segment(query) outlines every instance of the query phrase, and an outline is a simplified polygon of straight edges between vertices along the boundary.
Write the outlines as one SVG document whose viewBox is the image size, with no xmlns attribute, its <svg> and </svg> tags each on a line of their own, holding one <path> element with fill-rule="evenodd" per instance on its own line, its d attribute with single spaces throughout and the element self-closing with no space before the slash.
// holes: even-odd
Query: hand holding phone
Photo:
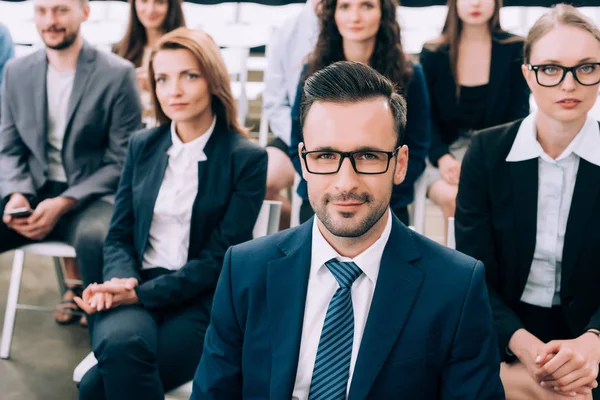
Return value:
<svg viewBox="0 0 600 400">
<path fill-rule="evenodd" d="M 18 208 L 11 209 L 7 210 L 4 210 L 4 214 L 9 216 L 12 218 L 25 218 L 29 217 L 32 213 L 33 211 L 31 208 L 27 207 L 20 207 Z"/>
</svg>

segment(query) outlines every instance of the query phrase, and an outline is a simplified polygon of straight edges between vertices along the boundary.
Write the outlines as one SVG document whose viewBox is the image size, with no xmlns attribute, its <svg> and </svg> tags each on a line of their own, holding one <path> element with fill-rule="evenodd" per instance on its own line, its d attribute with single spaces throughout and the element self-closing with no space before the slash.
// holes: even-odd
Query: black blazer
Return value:
<svg viewBox="0 0 600 400">
<path fill-rule="evenodd" d="M 514 310 L 519 302 L 529 275 L 536 242 L 538 187 L 538 159 L 519 162 L 505 162 L 523 120 L 519 120 L 508 124 L 483 131 L 475 136 L 462 164 L 455 220 L 457 249 L 484 262 L 490 299 L 502 355 L 506 355 L 505 349 L 513 333 L 524 326 Z M 600 328 L 600 267 L 598 257 L 600 246 L 600 167 L 580 159 L 566 230 L 562 261 L 561 301 L 570 330 L 575 338 L 590 328 Z"/>
<path fill-rule="evenodd" d="M 498 33 L 493 36 L 492 45 L 490 72 L 485 110 L 484 129 L 526 117 L 529 112 L 529 96 L 530 92 L 521 71 L 523 47 L 523 41 L 508 43 L 501 43 L 516 36 L 506 33 Z M 423 49 L 420 58 L 428 85 L 431 108 L 432 124 L 431 122 L 432 140 L 429 154 L 430 162 L 437 167 L 437 161 L 444 155 L 449 153 L 449 147 L 459 136 L 458 128 L 455 123 L 457 103 L 456 90 L 456 83 L 451 71 L 449 49 L 447 45 L 432 51 L 427 44 Z"/>
<path fill-rule="evenodd" d="M 203 295 L 210 302 L 221 270 L 224 255 L 228 247 L 251 239 L 253 228 L 263 202 L 266 190 L 267 156 L 266 151 L 237 133 L 231 132 L 218 119 L 214 131 L 204 150 L 208 160 L 198 163 L 198 193 L 193 205 L 188 262 L 179 270 L 142 282 L 139 271 L 142 264 L 143 255 L 148 245 L 148 239 L 155 203 L 168 162 L 167 151 L 172 144 L 169 124 L 142 131 L 132 136 L 114 207 L 114 213 L 104 248 L 103 279 L 135 277 L 140 283 L 136 290 L 141 305 L 152 310 L 176 306 Z"/>
</svg>

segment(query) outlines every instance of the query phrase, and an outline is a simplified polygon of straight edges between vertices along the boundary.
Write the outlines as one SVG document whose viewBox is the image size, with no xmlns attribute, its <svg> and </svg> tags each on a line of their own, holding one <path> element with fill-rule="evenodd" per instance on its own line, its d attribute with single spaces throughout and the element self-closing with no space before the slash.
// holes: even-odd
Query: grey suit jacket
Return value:
<svg viewBox="0 0 600 400">
<path fill-rule="evenodd" d="M 133 65 L 115 55 L 99 51 L 85 42 L 78 59 L 72 92 L 69 102 L 66 128 L 62 152 L 62 159 L 68 182 L 68 189 L 61 195 L 77 199 L 78 207 L 95 198 L 114 194 L 117 189 L 130 135 L 141 127 L 141 106 Z M 12 193 L 19 193 L 35 196 L 37 192 L 48 180 L 48 165 L 46 156 L 47 136 L 47 103 L 46 86 L 47 60 L 45 50 L 41 50 L 28 56 L 11 60 L 6 66 L 2 91 L 2 106 L 0 126 L 0 198 L 4 199 Z"/>
</svg>

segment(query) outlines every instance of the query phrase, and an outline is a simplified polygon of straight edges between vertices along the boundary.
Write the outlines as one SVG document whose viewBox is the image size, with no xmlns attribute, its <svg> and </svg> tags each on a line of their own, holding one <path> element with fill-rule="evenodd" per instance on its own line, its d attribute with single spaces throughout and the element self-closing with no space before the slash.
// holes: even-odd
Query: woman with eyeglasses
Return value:
<svg viewBox="0 0 600 400">
<path fill-rule="evenodd" d="M 484 262 L 490 298 L 502 360 L 501 375 L 508 399 L 599 399 L 597 378 L 600 359 L 600 134 L 599 123 L 588 114 L 597 99 L 600 85 L 600 29 L 570 5 L 557 5 L 535 23 L 525 41 L 523 73 L 539 109 L 524 119 L 484 131 L 475 136 L 463 162 L 458 193 L 455 225 L 457 249 Z"/>
<path fill-rule="evenodd" d="M 521 71 L 523 47 L 523 39 L 504 31 L 500 24 L 500 11 L 503 0 L 449 0 L 447 17 L 441 34 L 438 38 L 424 45 L 420 58 L 428 85 L 432 119 L 432 142 L 429 154 L 429 161 L 424 174 L 429 198 L 441 208 L 446 220 L 455 214 L 457 192 L 462 160 L 475 131 L 520 119 L 528 115 L 530 93 Z"/>
<path fill-rule="evenodd" d="M 400 28 L 396 18 L 397 0 L 323 0 L 320 18 L 320 32 L 315 49 L 308 58 L 308 62 L 303 71 L 291 113 L 292 117 L 290 156 L 296 172 L 302 176 L 299 145 L 303 140 L 299 117 L 302 91 L 305 79 L 314 73 L 338 61 L 355 61 L 368 65 L 392 81 L 397 86 L 397 91 L 405 97 L 407 104 L 407 121 L 403 144 L 407 145 L 409 149 L 408 171 L 404 180 L 401 184 L 394 187 L 391 202 L 392 211 L 404 224 L 409 225 L 409 217 L 407 206 L 413 201 L 414 183 L 424 171 L 430 140 L 430 102 L 424 75 L 420 64 L 412 64 L 403 50 L 400 38 Z M 297 192 L 303 201 L 300 211 L 300 222 L 306 222 L 314 213 L 308 199 L 306 181 L 302 179 L 298 186 Z"/>
</svg>

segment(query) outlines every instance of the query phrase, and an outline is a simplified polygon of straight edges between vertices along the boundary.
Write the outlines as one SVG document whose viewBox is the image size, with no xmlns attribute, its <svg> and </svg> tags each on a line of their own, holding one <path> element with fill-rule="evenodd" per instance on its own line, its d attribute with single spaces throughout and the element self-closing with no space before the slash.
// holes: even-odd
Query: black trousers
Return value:
<svg viewBox="0 0 600 400">
<path fill-rule="evenodd" d="M 314 212 L 309 201 L 303 201 L 300 208 L 299 219 L 301 224 L 305 222 L 313 216 Z M 407 226 L 409 225 L 409 215 L 408 210 L 405 206 L 400 208 L 392 210 L 394 213 L 400 220 L 403 223 Z"/>
<path fill-rule="evenodd" d="M 84 286 L 96 282 L 102 282 L 103 250 L 103 243 L 107 235 L 114 206 L 102 200 L 95 200 L 79 209 L 64 215 L 46 239 L 51 240 L 59 240 L 67 242 L 76 249 L 77 259 L 82 276 Z M 0 253 L 34 242 L 9 228 L 0 220 Z M 33 209 L 41 201 L 59 196 L 67 187 L 65 183 L 49 182 L 39 191 L 36 204 L 31 204 Z M 0 214 L 4 213 L 5 202 L 0 207 Z"/>
<path fill-rule="evenodd" d="M 210 303 L 195 301 L 180 307 L 156 311 L 148 310 L 138 305 L 120 307 L 98 314 L 94 330 L 92 348 L 99 363 L 84 375 L 79 385 L 79 400 L 129 400 L 133 399 L 156 400 L 164 400 L 165 393 L 193 379 L 197 367 L 202 353 L 205 334 L 210 318 Z M 142 271 L 142 280 L 146 281 L 169 271 L 160 268 Z"/>
</svg>

